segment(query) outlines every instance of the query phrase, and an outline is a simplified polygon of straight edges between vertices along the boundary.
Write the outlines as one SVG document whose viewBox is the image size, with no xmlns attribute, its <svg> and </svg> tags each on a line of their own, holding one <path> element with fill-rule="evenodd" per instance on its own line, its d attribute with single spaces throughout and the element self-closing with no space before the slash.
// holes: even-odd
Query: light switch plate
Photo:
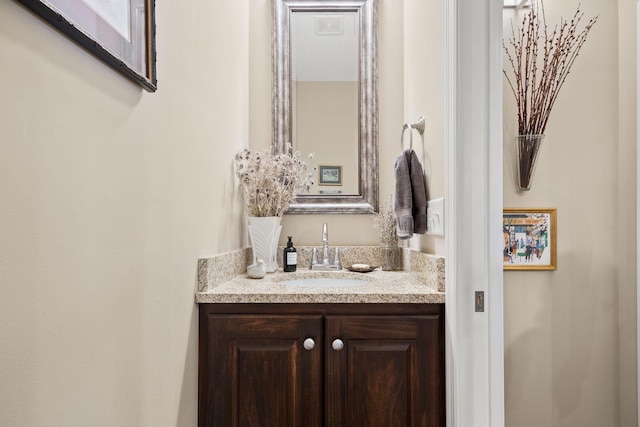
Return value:
<svg viewBox="0 0 640 427">
<path fill-rule="evenodd" d="M 433 235 L 444 236 L 444 198 L 439 198 L 428 201 L 427 210 L 427 234 Z"/>
</svg>

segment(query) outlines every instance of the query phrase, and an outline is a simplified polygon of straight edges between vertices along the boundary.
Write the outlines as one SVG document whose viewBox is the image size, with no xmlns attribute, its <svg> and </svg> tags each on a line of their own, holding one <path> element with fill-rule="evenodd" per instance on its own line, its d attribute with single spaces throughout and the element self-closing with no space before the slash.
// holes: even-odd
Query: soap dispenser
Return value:
<svg viewBox="0 0 640 427">
<path fill-rule="evenodd" d="M 293 244 L 292 240 L 292 236 L 288 236 L 288 240 L 287 245 L 284 249 L 283 256 L 283 272 L 295 272 L 297 268 L 297 251 Z"/>
</svg>

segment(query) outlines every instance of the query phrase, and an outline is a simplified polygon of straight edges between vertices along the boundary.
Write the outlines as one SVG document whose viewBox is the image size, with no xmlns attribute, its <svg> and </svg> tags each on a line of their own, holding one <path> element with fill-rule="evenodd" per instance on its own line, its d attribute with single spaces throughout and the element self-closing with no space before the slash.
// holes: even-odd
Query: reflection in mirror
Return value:
<svg viewBox="0 0 640 427">
<path fill-rule="evenodd" d="M 281 153 L 290 140 L 295 149 L 305 154 L 313 152 L 316 174 L 310 194 L 301 195 L 286 213 L 370 213 L 378 209 L 377 115 L 376 12 L 375 0 L 274 0 L 273 127 L 274 149 Z"/>
<path fill-rule="evenodd" d="M 310 194 L 359 194 L 358 135 L 358 17 L 356 12 L 295 12 L 291 14 L 291 58 L 292 140 L 293 148 L 303 153 L 314 153 L 315 164 L 328 167 L 319 169 Z M 324 171 L 339 171 L 343 172 L 333 177 L 323 176 Z"/>
</svg>

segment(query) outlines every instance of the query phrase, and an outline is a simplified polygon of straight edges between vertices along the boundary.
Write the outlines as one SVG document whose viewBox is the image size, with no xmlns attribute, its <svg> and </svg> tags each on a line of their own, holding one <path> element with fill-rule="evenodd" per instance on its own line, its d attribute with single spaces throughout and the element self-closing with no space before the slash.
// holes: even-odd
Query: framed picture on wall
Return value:
<svg viewBox="0 0 640 427">
<path fill-rule="evenodd" d="M 154 93 L 157 87 L 156 70 L 155 25 L 155 0 L 106 1 L 102 0 L 84 0 L 80 1 L 58 0 L 17 0 L 36 14 L 117 71 L 148 91 Z"/>
<path fill-rule="evenodd" d="M 342 166 L 319 166 L 319 176 L 318 185 L 342 185 Z"/>
<path fill-rule="evenodd" d="M 557 233 L 556 226 L 556 209 L 550 208 L 534 208 L 530 209 L 520 208 L 511 208 L 503 210 L 503 266 L 504 270 L 557 270 L 556 237 Z"/>
</svg>

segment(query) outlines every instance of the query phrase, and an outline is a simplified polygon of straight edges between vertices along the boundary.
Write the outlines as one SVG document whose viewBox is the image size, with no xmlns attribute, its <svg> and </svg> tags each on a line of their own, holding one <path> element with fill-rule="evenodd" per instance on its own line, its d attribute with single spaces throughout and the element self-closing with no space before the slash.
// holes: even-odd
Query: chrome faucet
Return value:
<svg viewBox="0 0 640 427">
<path fill-rule="evenodd" d="M 329 265 L 329 254 L 328 231 L 328 226 L 326 222 L 324 222 L 322 228 L 322 242 L 323 246 L 322 253 L 322 264 L 325 265 Z"/>
<path fill-rule="evenodd" d="M 310 269 L 313 270 L 327 271 L 330 270 L 341 270 L 342 268 L 340 260 L 339 250 L 336 246 L 335 253 L 333 263 L 330 262 L 329 252 L 328 233 L 328 226 L 325 221 L 322 228 L 322 261 L 320 264 L 318 261 L 317 248 L 314 248 L 312 254 L 312 259 Z"/>
</svg>

